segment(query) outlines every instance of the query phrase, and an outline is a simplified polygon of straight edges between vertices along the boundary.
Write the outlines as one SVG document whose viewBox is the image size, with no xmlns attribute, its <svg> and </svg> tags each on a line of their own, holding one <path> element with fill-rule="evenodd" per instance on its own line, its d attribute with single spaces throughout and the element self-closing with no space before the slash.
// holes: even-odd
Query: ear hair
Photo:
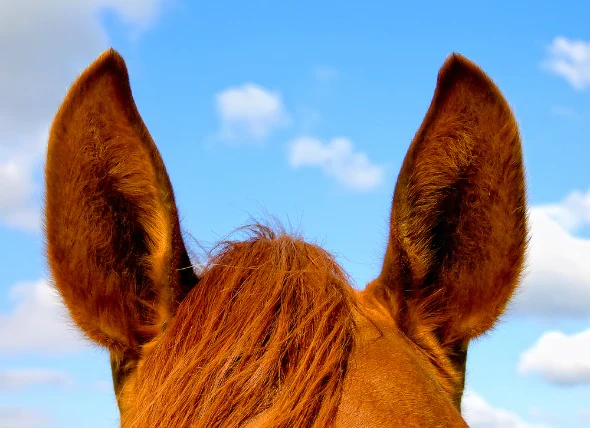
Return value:
<svg viewBox="0 0 590 428">
<path fill-rule="evenodd" d="M 103 54 L 79 77 L 70 90 L 56 116 L 51 129 L 47 154 L 45 223 L 48 260 L 55 283 L 75 322 L 90 338 L 119 355 L 135 349 L 156 336 L 175 309 L 197 280 L 191 269 L 185 269 L 190 263 L 182 238 L 172 187 L 160 155 L 134 103 L 124 60 L 112 49 Z"/>
<path fill-rule="evenodd" d="M 503 312 L 520 278 L 527 240 L 525 180 L 519 132 L 515 119 L 506 101 L 494 83 L 475 64 L 455 53 L 448 58 L 440 71 L 434 96 L 424 120 L 407 153 L 397 181 L 392 207 L 389 241 L 381 274 L 370 288 L 390 309 L 402 329 L 411 337 L 415 328 L 432 330 L 442 345 L 468 341 L 489 329 Z"/>
</svg>

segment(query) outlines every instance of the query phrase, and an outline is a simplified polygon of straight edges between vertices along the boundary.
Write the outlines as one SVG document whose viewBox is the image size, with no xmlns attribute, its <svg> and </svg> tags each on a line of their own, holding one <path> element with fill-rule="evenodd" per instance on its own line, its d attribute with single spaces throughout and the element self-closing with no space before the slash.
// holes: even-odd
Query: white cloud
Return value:
<svg viewBox="0 0 590 428">
<path fill-rule="evenodd" d="M 26 388 L 31 386 L 44 385 L 57 386 L 65 388 L 71 388 L 75 383 L 73 378 L 65 372 L 45 369 L 37 369 L 22 369 L 4 370 L 0 371 L 0 390 L 13 390 Z"/>
<path fill-rule="evenodd" d="M 575 232 L 584 226 L 590 225 L 590 189 L 585 193 L 576 190 L 567 195 L 565 199 L 559 203 L 555 204 L 550 204 L 537 206 L 537 209 L 544 211 L 567 230 L 571 232 Z"/>
<path fill-rule="evenodd" d="M 50 417 L 40 411 L 22 407 L 8 406 L 0 406 L 0 426 L 4 428 L 38 428 L 48 426 L 50 425 L 52 421 Z"/>
<path fill-rule="evenodd" d="M 89 3 L 93 4 L 96 9 L 100 10 L 109 9 L 119 15 L 122 20 L 133 27 L 137 27 L 141 30 L 145 29 L 152 25 L 160 15 L 165 4 L 168 3 L 168 0 L 92 0 Z"/>
<path fill-rule="evenodd" d="M 326 82 L 332 82 L 336 80 L 340 77 L 340 71 L 333 67 L 325 66 L 321 65 L 313 68 L 312 72 L 314 77 L 319 81 Z"/>
<path fill-rule="evenodd" d="M 38 230 L 40 225 L 40 210 L 34 198 L 40 193 L 39 185 L 35 181 L 33 176 L 45 153 L 47 137 L 47 130 L 37 135 L 30 134 L 20 147 L 7 147 L 0 145 L 0 222 L 20 229 L 34 231 Z"/>
<path fill-rule="evenodd" d="M 577 334 L 569 335 L 556 331 L 545 332 L 532 347 L 528 349 L 521 355 L 518 369 L 521 374 L 537 374 L 547 381 L 556 384 L 563 385 L 590 384 L 590 328 Z"/>
<path fill-rule="evenodd" d="M 261 140 L 269 136 L 272 131 L 288 122 L 288 118 L 280 94 L 251 83 L 247 83 L 241 86 L 229 88 L 217 94 L 215 98 L 217 109 L 221 122 L 220 137 L 224 139 L 237 139 L 244 138 L 248 139 Z"/>
<path fill-rule="evenodd" d="M 291 167 L 296 168 L 307 166 L 317 167 L 321 169 L 323 173 L 335 179 L 340 183 L 350 188 L 358 190 L 370 190 L 381 184 L 385 176 L 385 167 L 371 162 L 366 154 L 355 150 L 352 142 L 346 138 L 334 138 L 325 144 L 317 139 L 309 137 L 301 137 L 291 142 L 289 146 L 289 163 Z"/>
<path fill-rule="evenodd" d="M 544 67 L 553 73 L 566 79 L 574 89 L 581 90 L 590 88 L 590 41 L 577 40 L 573 40 L 563 37 L 556 37 L 548 48 L 548 56 L 543 63 Z"/>
<path fill-rule="evenodd" d="M 573 236 L 567 228 L 574 230 L 588 222 L 582 209 L 584 199 L 575 196 L 566 198 L 567 203 L 537 207 L 530 209 L 531 239 L 528 255 L 526 276 L 518 291 L 512 307 L 516 314 L 543 317 L 581 318 L 590 316 L 590 244 L 590 240 Z"/>
<path fill-rule="evenodd" d="M 573 108 L 564 106 L 554 106 L 551 108 L 551 112 L 554 116 L 571 118 L 579 116 L 578 115 L 578 113 Z"/>
<path fill-rule="evenodd" d="M 516 413 L 503 409 L 494 407 L 479 395 L 472 391 L 466 391 L 463 397 L 462 404 L 462 410 L 463 416 L 468 424 L 472 428 L 546 428 L 548 425 L 530 423 L 519 417 Z"/>
<path fill-rule="evenodd" d="M 32 195 L 35 193 L 36 185 L 33 181 L 32 167 L 29 162 L 23 162 L 13 158 L 8 158 L 4 162 L 0 162 L 0 218 L 6 223 L 11 226 L 24 229 L 35 230 L 39 229 L 39 223 L 40 219 L 38 209 L 32 199 Z"/>
<path fill-rule="evenodd" d="M 41 354 L 63 354 L 80 349 L 87 345 L 81 334 L 75 329 L 57 292 L 42 279 L 32 283 L 18 283 L 9 290 L 9 299 L 15 302 L 14 309 L 8 313 L 0 313 L 0 351 L 4 354 L 16 354 L 26 352 L 33 352 Z"/>
<path fill-rule="evenodd" d="M 38 228 L 39 220 L 38 197 L 33 175 L 39 172 L 44 153 L 47 127 L 56 111 L 67 89 L 80 71 L 108 46 L 108 38 L 101 20 L 101 14 L 107 10 L 124 21 L 131 31 L 141 31 L 153 24 L 167 0 L 57 0 L 49 2 L 40 2 L 36 0 L 22 0 L 3 3 L 0 15 L 0 57 L 4 59 L 0 70 L 0 163 L 0 222 L 24 229 Z M 39 144 L 41 134 L 44 140 Z"/>
</svg>

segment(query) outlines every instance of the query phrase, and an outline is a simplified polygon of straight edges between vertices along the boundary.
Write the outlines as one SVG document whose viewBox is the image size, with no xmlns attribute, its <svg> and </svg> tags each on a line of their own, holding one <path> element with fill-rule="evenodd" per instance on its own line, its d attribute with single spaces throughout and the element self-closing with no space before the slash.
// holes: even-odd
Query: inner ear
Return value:
<svg viewBox="0 0 590 428">
<path fill-rule="evenodd" d="M 519 280 L 527 241 L 526 200 L 521 145 L 517 124 L 507 103 L 494 83 L 474 63 L 454 54 L 441 69 L 434 97 L 423 123 L 408 151 L 398 178 L 392 208 L 389 243 L 379 283 L 394 293 L 392 303 L 401 311 L 409 306 L 427 316 L 421 321 L 434 324 L 445 342 L 473 338 L 490 328 L 505 308 Z"/>
</svg>

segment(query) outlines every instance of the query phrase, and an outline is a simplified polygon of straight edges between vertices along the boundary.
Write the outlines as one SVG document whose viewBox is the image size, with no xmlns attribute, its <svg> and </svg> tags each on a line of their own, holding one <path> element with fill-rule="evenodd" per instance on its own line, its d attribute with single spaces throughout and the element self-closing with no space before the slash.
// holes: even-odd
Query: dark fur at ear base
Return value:
<svg viewBox="0 0 590 428">
<path fill-rule="evenodd" d="M 77 80 L 69 91 L 54 120 L 50 133 L 45 173 L 46 177 L 45 223 L 48 259 L 54 281 L 74 320 L 89 338 L 106 347 L 121 358 L 130 352 L 136 354 L 140 346 L 157 335 L 182 299 L 197 282 L 183 243 L 172 187 L 160 155 L 134 103 L 124 60 L 112 49 L 102 54 Z"/>
<path fill-rule="evenodd" d="M 519 131 L 511 109 L 495 84 L 474 63 L 454 53 L 446 61 L 439 73 L 436 90 L 426 116 L 407 153 L 397 181 L 392 207 L 389 239 L 381 275 L 366 289 L 374 294 L 388 307 L 400 327 L 411 339 L 420 344 L 429 342 L 432 334 L 448 359 L 464 365 L 468 341 L 490 329 L 503 312 L 519 281 L 527 243 L 527 230 L 525 180 Z"/>
</svg>

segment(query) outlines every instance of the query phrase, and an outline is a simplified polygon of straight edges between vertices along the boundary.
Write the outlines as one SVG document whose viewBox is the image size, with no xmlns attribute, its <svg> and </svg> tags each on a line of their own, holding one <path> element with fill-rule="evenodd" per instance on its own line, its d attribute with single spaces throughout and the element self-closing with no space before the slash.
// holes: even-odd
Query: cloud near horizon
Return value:
<svg viewBox="0 0 590 428">
<path fill-rule="evenodd" d="M 576 334 L 568 335 L 558 331 L 550 331 L 543 334 L 534 345 L 522 353 L 518 366 L 518 370 L 521 375 L 537 375 L 549 383 L 561 386 L 590 385 L 590 328 Z"/>
<path fill-rule="evenodd" d="M 462 415 L 471 428 L 548 428 L 548 425 L 527 422 L 515 413 L 504 409 L 494 407 L 481 396 L 473 391 L 467 390 L 464 394 L 462 402 Z"/>
<path fill-rule="evenodd" d="M 3 428 L 37 428 L 49 425 L 54 422 L 50 416 L 38 410 L 22 406 L 8 406 L 0 405 L 0 426 Z"/>
<path fill-rule="evenodd" d="M 41 385 L 58 386 L 64 388 L 70 388 L 74 386 L 75 382 L 72 376 L 65 372 L 61 371 L 38 368 L 0 370 L 0 390 L 9 391 L 25 389 L 26 388 Z"/>
<path fill-rule="evenodd" d="M 530 316 L 540 318 L 586 319 L 590 317 L 590 245 L 590 239 L 578 236 L 576 232 L 590 226 L 590 192 L 573 191 L 558 203 L 534 206 L 529 210 L 530 217 L 531 236 L 524 279 L 511 306 L 513 315 Z"/>
<path fill-rule="evenodd" d="M 24 282 L 13 285 L 9 291 L 9 300 L 15 302 L 12 310 L 7 313 L 0 313 L 0 352 L 4 355 L 32 354 L 41 355 L 63 355 L 82 350 L 89 345 L 74 326 L 56 290 L 43 280 L 32 282 Z"/>
</svg>

